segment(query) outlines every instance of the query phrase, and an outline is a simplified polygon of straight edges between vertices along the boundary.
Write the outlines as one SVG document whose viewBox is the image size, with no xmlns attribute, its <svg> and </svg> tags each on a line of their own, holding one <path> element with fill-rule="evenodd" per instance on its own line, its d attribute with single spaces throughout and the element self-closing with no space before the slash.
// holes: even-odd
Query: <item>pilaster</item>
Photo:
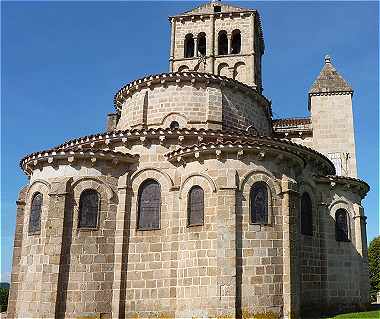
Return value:
<svg viewBox="0 0 380 319">
<path fill-rule="evenodd" d="M 19 286 L 21 284 L 19 280 L 19 275 L 21 254 L 22 246 L 23 230 L 23 226 L 25 205 L 25 196 L 27 188 L 26 186 L 20 190 L 18 199 L 16 202 L 16 225 L 14 241 L 13 258 L 12 265 L 11 284 L 9 293 L 7 314 L 7 318 L 16 318 L 16 306 L 18 294 Z"/>
<path fill-rule="evenodd" d="M 356 249 L 358 253 L 362 258 L 362 270 L 360 283 L 360 287 L 361 303 L 364 305 L 369 303 L 369 291 L 370 285 L 369 280 L 368 257 L 367 245 L 366 226 L 366 217 L 364 214 L 364 208 L 358 204 L 353 205 L 355 216 L 354 215 L 355 235 L 355 243 Z"/>
<path fill-rule="evenodd" d="M 46 236 L 43 240 L 43 247 L 44 261 L 42 273 L 41 301 L 40 306 L 40 314 L 42 318 L 48 318 L 57 317 L 59 311 L 59 306 L 62 302 L 64 298 L 63 294 L 65 289 L 61 285 L 62 268 L 67 263 L 62 259 L 66 258 L 65 250 L 64 246 L 68 244 L 64 238 L 65 228 L 66 226 L 64 222 L 67 215 L 72 213 L 67 211 L 68 189 L 72 178 L 60 178 L 51 181 L 51 188 L 49 194 L 49 200 L 48 213 L 45 226 Z"/>
<path fill-rule="evenodd" d="M 283 224 L 283 259 L 283 287 L 284 309 L 284 318 L 294 319 L 295 318 L 299 318 L 300 306 L 300 284 L 298 252 L 299 234 L 297 227 L 298 196 L 297 183 L 293 181 L 284 176 L 282 180 L 282 187 L 283 197 L 282 202 Z"/>
<path fill-rule="evenodd" d="M 118 204 L 116 216 L 115 242 L 114 245 L 114 278 L 112 290 L 113 290 L 112 303 L 112 318 L 123 318 L 125 314 L 125 298 L 126 286 L 125 286 L 127 266 L 129 232 L 130 226 L 129 224 L 130 220 L 127 215 L 129 214 L 130 206 L 128 199 L 128 195 L 129 189 L 127 185 L 127 176 L 123 176 L 119 178 L 118 191 Z"/>
<path fill-rule="evenodd" d="M 235 317 L 236 313 L 225 313 L 225 309 L 235 309 L 236 295 L 236 221 L 235 211 L 236 209 L 236 196 L 237 188 L 231 185 L 231 187 L 224 187 L 218 190 L 218 202 L 217 231 L 217 286 L 218 308 L 218 315 L 226 315 Z"/>
</svg>

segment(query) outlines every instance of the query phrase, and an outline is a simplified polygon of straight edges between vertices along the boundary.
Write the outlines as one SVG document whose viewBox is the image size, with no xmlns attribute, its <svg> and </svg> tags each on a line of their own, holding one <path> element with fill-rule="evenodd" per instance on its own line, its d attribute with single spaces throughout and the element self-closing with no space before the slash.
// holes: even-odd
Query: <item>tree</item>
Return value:
<svg viewBox="0 0 380 319">
<path fill-rule="evenodd" d="M 370 275 L 370 295 L 372 299 L 375 299 L 378 292 L 380 292 L 380 236 L 378 236 L 373 239 L 370 243 L 368 250 L 369 273 Z"/>
<path fill-rule="evenodd" d="M 9 289 L 7 288 L 0 288 L 0 312 L 3 312 L 7 310 L 8 297 L 9 293 Z"/>
</svg>

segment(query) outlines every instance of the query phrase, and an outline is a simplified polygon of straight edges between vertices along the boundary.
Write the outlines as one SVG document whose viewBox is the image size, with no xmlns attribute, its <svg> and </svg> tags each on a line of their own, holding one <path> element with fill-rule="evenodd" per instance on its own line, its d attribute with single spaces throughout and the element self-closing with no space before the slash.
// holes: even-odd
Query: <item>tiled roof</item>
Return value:
<svg viewBox="0 0 380 319">
<path fill-rule="evenodd" d="M 327 55 L 325 58 L 325 63 L 319 75 L 313 84 L 309 91 L 309 94 L 321 93 L 344 92 L 351 93 L 354 91 L 351 87 L 337 71 L 331 62 L 331 58 Z"/>
<path fill-rule="evenodd" d="M 228 77 L 209 73 L 203 73 L 192 71 L 186 71 L 182 72 L 176 72 L 164 73 L 152 75 L 148 75 L 142 78 L 133 81 L 123 86 L 114 96 L 114 106 L 117 111 L 121 111 L 122 105 L 126 98 L 127 98 L 137 90 L 141 88 L 150 87 L 153 85 L 160 85 L 164 86 L 169 83 L 176 84 L 182 82 L 180 81 L 194 83 L 198 82 L 209 83 L 218 83 L 230 87 L 239 89 L 246 94 L 251 94 L 259 98 L 264 100 L 267 105 L 269 113 L 271 113 L 271 105 L 267 98 L 251 87 L 243 83 Z"/>
<path fill-rule="evenodd" d="M 307 125 L 311 124 L 311 118 L 307 117 L 309 118 L 293 118 L 277 119 L 273 119 L 272 122 L 273 127 L 286 127 L 290 126 Z"/>
<path fill-rule="evenodd" d="M 51 149 L 33 153 L 23 158 L 19 164 L 23 167 L 24 162 L 51 155 L 55 153 L 59 154 L 61 152 L 64 154 L 70 151 L 79 152 L 94 152 L 99 151 L 104 153 L 113 151 L 98 149 L 103 147 L 105 148 L 111 143 L 119 142 L 138 141 L 142 142 L 146 139 L 154 139 L 159 140 L 166 137 L 199 137 L 201 142 L 205 138 L 210 138 L 213 140 L 220 140 L 226 143 L 242 143 L 246 142 L 255 143 L 267 143 L 271 145 L 278 143 L 276 147 L 292 149 L 295 153 L 304 152 L 316 157 L 330 167 L 330 173 L 334 171 L 333 165 L 328 158 L 313 149 L 307 147 L 284 139 L 266 136 L 258 136 L 250 132 L 243 131 L 202 129 L 190 128 L 179 128 L 173 130 L 169 128 L 153 128 L 149 129 L 140 129 L 122 130 L 107 132 L 86 136 L 76 139 L 70 140 L 58 146 Z M 122 156 L 124 155 L 112 153 L 115 155 Z"/>
<path fill-rule="evenodd" d="M 220 6 L 222 12 L 239 12 L 248 11 L 249 9 L 239 7 L 232 5 L 226 4 L 219 1 L 213 1 L 215 2 L 211 2 L 203 4 L 188 11 L 182 13 L 181 15 L 202 14 L 210 14 L 214 13 L 214 6 Z"/>
</svg>

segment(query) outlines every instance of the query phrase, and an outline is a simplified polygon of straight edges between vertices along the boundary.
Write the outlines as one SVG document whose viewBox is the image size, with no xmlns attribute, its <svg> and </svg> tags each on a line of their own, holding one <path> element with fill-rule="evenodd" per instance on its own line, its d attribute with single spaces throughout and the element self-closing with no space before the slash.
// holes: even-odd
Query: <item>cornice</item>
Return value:
<svg viewBox="0 0 380 319">
<path fill-rule="evenodd" d="M 72 163 L 78 160 L 87 160 L 94 164 L 97 160 L 106 161 L 111 161 L 115 165 L 120 162 L 127 163 L 133 163 L 137 161 L 140 155 L 135 154 L 131 154 L 108 150 L 85 150 L 78 148 L 76 149 L 62 150 L 54 149 L 32 154 L 28 156 L 23 158 L 20 162 L 20 166 L 26 175 L 31 175 L 31 173 L 36 166 L 43 163 L 45 164 L 54 165 L 59 161 L 63 160 L 67 160 L 68 163 Z"/>
<path fill-rule="evenodd" d="M 180 147 L 176 150 L 167 153 L 166 156 L 169 161 L 183 163 L 188 159 L 193 160 L 198 158 L 203 154 L 214 154 L 218 158 L 222 157 L 224 153 L 236 153 L 237 157 L 242 156 L 248 152 L 257 154 L 258 159 L 263 159 L 267 153 L 275 153 L 278 160 L 283 160 L 283 154 L 287 153 L 298 159 L 304 166 L 308 163 L 314 162 L 314 166 L 326 174 L 335 173 L 335 169 L 332 163 L 323 155 L 308 148 L 288 141 L 273 138 L 258 136 L 245 141 L 239 140 L 203 143 L 196 145 Z"/>
<path fill-rule="evenodd" d="M 20 164 L 23 169 L 24 162 L 34 160 L 43 157 L 49 157 L 49 154 L 72 151 L 76 152 L 85 151 L 95 152 L 97 149 L 110 148 L 118 144 L 126 145 L 131 144 L 145 144 L 149 143 L 164 144 L 171 139 L 173 143 L 180 145 L 210 142 L 218 143 L 223 142 L 229 143 L 234 142 L 242 143 L 246 142 L 255 143 L 264 143 L 266 146 L 284 150 L 298 155 L 308 161 L 316 161 L 322 163 L 326 168 L 326 174 L 334 174 L 335 170 L 333 165 L 329 159 L 320 153 L 310 148 L 292 142 L 288 140 L 265 136 L 258 136 L 255 133 L 243 131 L 202 129 L 190 128 L 179 128 L 173 130 L 169 128 L 152 128 L 150 129 L 141 129 L 121 130 L 101 133 L 82 137 L 70 140 L 54 148 L 44 151 L 33 153 L 25 157 L 21 160 Z M 114 152 L 112 151 L 102 150 L 102 152 Z"/>
<path fill-rule="evenodd" d="M 143 88 L 149 88 L 153 86 L 166 86 L 169 84 L 173 84 L 177 85 L 181 83 L 190 83 L 194 85 L 197 83 L 203 83 L 207 85 L 212 84 L 217 84 L 221 86 L 225 86 L 242 91 L 244 94 L 248 94 L 262 100 L 268 107 L 270 114 L 271 112 L 271 103 L 267 98 L 256 91 L 256 90 L 249 86 L 231 78 L 208 73 L 200 73 L 192 71 L 190 72 L 180 72 L 164 73 L 153 75 L 149 75 L 131 82 L 123 86 L 114 96 L 114 103 L 115 109 L 119 112 L 121 111 L 122 105 L 125 101 L 128 98 L 135 92 Z"/>
<path fill-rule="evenodd" d="M 370 186 L 364 181 L 360 179 L 355 178 L 346 176 L 328 175 L 325 176 L 315 176 L 316 180 L 321 183 L 325 183 L 329 184 L 332 189 L 339 185 L 343 186 L 346 190 L 350 190 L 355 193 L 357 193 L 361 196 L 362 200 L 370 190 Z"/>
</svg>

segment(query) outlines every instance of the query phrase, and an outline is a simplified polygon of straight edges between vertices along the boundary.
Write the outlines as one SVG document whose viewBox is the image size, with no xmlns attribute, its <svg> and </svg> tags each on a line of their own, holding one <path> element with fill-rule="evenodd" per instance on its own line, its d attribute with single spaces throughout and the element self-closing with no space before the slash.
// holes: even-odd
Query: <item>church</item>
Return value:
<svg viewBox="0 0 380 319">
<path fill-rule="evenodd" d="M 8 318 L 238 318 L 242 316 L 266 315 L 275 318 L 309 318 L 313 315 L 365 307 L 369 301 L 369 290 L 365 214 L 361 203 L 369 190 L 368 184 L 357 177 L 352 101 L 353 89 L 335 68 L 331 56 L 321 59 L 322 69 L 308 92 L 309 117 L 273 119 L 271 101 L 263 95 L 262 60 L 265 49 L 264 38 L 259 11 L 211 1 L 184 13 L 169 17 L 171 27 L 169 69 L 167 73 L 148 75 L 125 85 L 114 95 L 114 112 L 107 115 L 107 131 L 67 141 L 53 148 L 32 153 L 21 160 L 20 167 L 30 180 L 20 191 L 17 202 L 16 223 Z"/>
</svg>

